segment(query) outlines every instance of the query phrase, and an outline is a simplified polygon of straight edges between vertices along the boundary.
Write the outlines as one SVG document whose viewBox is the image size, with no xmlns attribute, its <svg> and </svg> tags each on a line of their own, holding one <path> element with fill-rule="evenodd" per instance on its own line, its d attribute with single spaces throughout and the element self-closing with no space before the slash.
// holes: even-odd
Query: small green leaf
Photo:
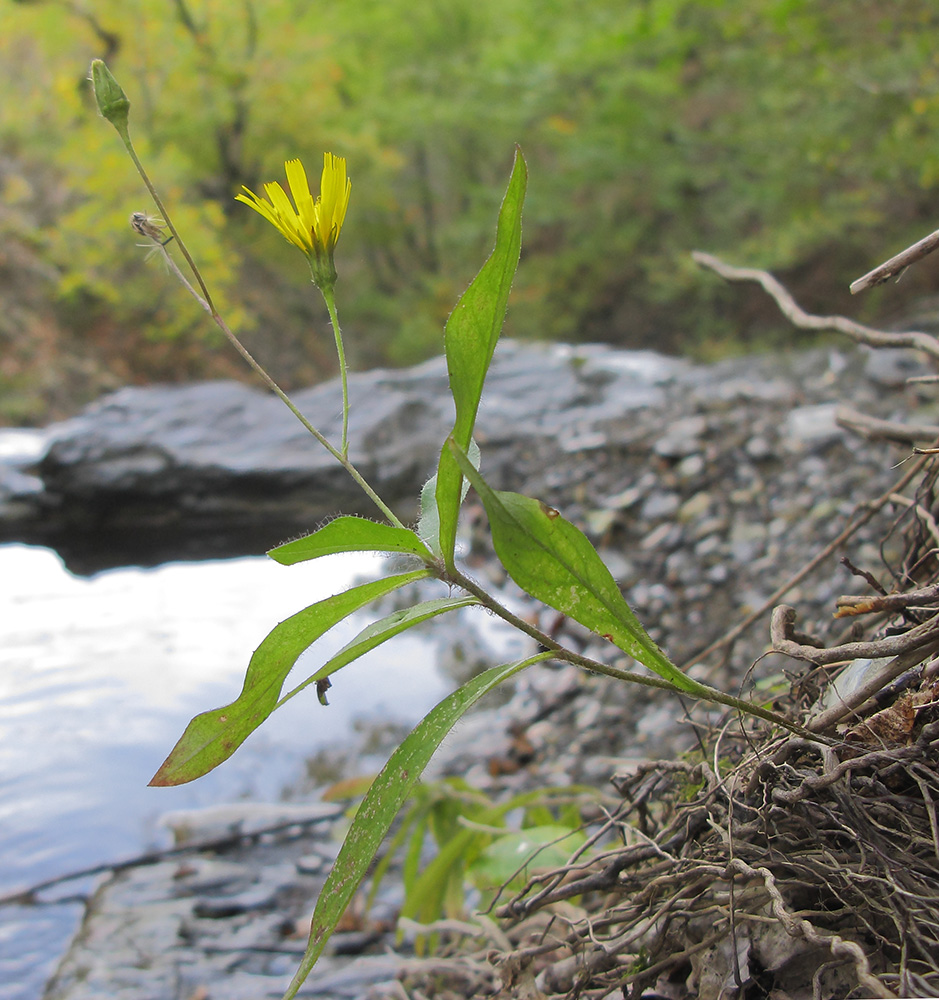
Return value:
<svg viewBox="0 0 939 1000">
<path fill-rule="evenodd" d="M 267 552 L 270 557 L 281 564 L 290 565 L 336 553 L 357 551 L 392 552 L 411 554 L 425 560 L 431 559 L 431 554 L 418 536 L 411 530 L 352 516 L 342 516 L 334 519 L 313 533 L 277 547 Z"/>
<path fill-rule="evenodd" d="M 596 789 L 577 786 L 566 786 L 562 788 L 538 788 L 495 804 L 486 799 L 481 803 L 470 804 L 465 800 L 453 800 L 457 808 L 449 830 L 434 834 L 439 850 L 429 861 L 425 861 L 418 876 L 405 883 L 405 900 L 401 911 L 402 915 L 424 924 L 432 923 L 444 915 L 455 915 L 460 912 L 464 899 L 463 889 L 464 877 L 493 839 L 505 829 L 505 818 L 508 813 L 525 809 L 533 803 L 550 802 L 556 794 L 568 798 L 573 795 L 585 795 L 595 798 L 600 797 Z M 414 942 L 417 953 L 423 953 L 427 942 L 421 937 Z M 574 807 L 575 821 L 567 830 L 576 828 L 581 823 Z M 549 813 L 548 824 L 557 826 Z M 430 950 L 434 948 L 432 936 L 429 940 Z"/>
<path fill-rule="evenodd" d="M 465 596 L 457 598 L 437 598 L 393 613 L 368 625 L 316 672 L 282 698 L 276 707 L 281 705 L 312 683 L 319 683 L 356 659 L 402 632 L 432 618 L 457 609 L 478 605 L 479 601 L 475 597 Z"/>
<path fill-rule="evenodd" d="M 417 527 L 417 533 L 426 543 L 437 556 L 442 555 L 439 540 L 440 523 L 436 500 L 437 473 L 424 483 L 420 495 L 420 512 Z"/>
<path fill-rule="evenodd" d="M 456 409 L 456 416 L 452 436 L 464 452 L 469 448 L 485 379 L 504 321 L 510 289 L 520 257 L 522 208 L 527 184 L 527 168 L 521 152 L 517 150 L 512 173 L 499 214 L 495 248 L 471 284 L 461 296 L 447 322 L 445 333 L 445 348 L 451 389 Z M 452 568 L 462 484 L 461 472 L 445 445 L 438 466 L 436 490 L 436 503 L 439 514 L 439 539 L 441 552 L 448 567 Z"/>
<path fill-rule="evenodd" d="M 435 473 L 423 486 L 420 497 L 420 515 L 416 531 L 437 556 L 442 556 L 440 544 L 440 523 L 436 495 L 437 474 Z M 481 457 L 479 446 L 472 438 L 467 452 L 476 469 L 480 467 Z M 469 483 L 464 476 L 460 497 L 460 506 L 464 500 L 469 488 Z"/>
<path fill-rule="evenodd" d="M 548 824 L 510 832 L 494 840 L 470 866 L 470 873 L 477 887 L 483 890 L 494 889 L 506 884 L 513 888 L 521 888 L 531 873 L 537 871 L 548 871 L 565 865 L 572 854 L 587 841 L 581 829 L 573 829 L 556 824 Z"/>
<path fill-rule="evenodd" d="M 200 714 L 192 719 L 178 742 L 151 781 L 150 786 L 165 786 L 182 784 L 206 774 L 232 755 L 241 744 L 275 709 L 284 681 L 300 654 L 331 627 L 368 603 L 411 582 L 427 578 L 430 571 L 422 569 L 364 584 L 314 604 L 278 624 L 262 642 L 250 660 L 241 694 L 232 704 Z"/>
<path fill-rule="evenodd" d="M 495 550 L 508 573 L 519 586 L 533 597 L 562 612 L 611 642 L 681 690 L 700 696 L 710 697 L 710 690 L 687 677 L 669 660 L 648 635 L 623 597 L 612 575 L 586 536 L 574 525 L 544 503 L 516 493 L 493 491 L 451 438 L 449 445 L 460 467 L 480 496 L 488 516 Z"/>
<path fill-rule="evenodd" d="M 507 813 L 524 808 L 531 803 L 548 801 L 556 792 L 568 796 L 576 794 L 597 795 L 596 789 L 589 789 L 579 786 L 569 786 L 562 788 L 543 788 L 535 789 L 494 805 L 472 810 L 461 808 L 458 814 L 472 820 L 472 824 L 460 829 L 444 842 L 438 837 L 439 850 L 431 860 L 425 863 L 419 875 L 407 889 L 401 914 L 423 923 L 431 923 L 443 914 L 446 887 L 453 881 L 453 872 L 460 872 L 460 878 L 467 865 L 471 865 L 490 842 L 492 834 L 482 832 L 481 828 L 503 827 Z"/>
<path fill-rule="evenodd" d="M 316 962 L 352 897 L 362 880 L 394 818 L 438 746 L 454 725 L 481 697 L 526 667 L 551 657 L 551 652 L 541 652 L 523 660 L 491 668 L 466 683 L 432 709 L 395 751 L 382 771 L 372 784 L 352 823 L 336 861 L 319 895 L 313 916 L 309 942 L 301 964 L 284 996 L 284 1000 L 294 997 Z"/>
</svg>

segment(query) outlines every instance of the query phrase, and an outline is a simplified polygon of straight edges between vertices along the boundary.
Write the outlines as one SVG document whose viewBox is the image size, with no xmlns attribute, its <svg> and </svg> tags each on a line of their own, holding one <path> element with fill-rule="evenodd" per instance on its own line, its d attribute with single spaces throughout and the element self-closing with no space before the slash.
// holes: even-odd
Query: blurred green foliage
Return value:
<svg viewBox="0 0 939 1000">
<path fill-rule="evenodd" d="M 6 1 L 0 9 L 0 239 L 26 241 L 55 272 L 63 306 L 162 338 L 210 330 L 194 303 L 135 248 L 127 217 L 150 206 L 111 129 L 97 119 L 85 77 L 93 57 L 104 57 L 131 99 L 131 132 L 231 324 L 245 332 L 276 377 L 295 381 L 332 373 L 331 335 L 301 260 L 259 219 L 231 200 L 240 187 L 283 178 L 283 161 L 296 155 L 315 166 L 326 149 L 347 157 L 354 191 L 338 257 L 340 310 L 353 364 L 408 363 L 441 350 L 442 324 L 489 242 L 495 197 L 517 141 L 531 168 L 522 265 L 514 290 L 506 333 L 517 337 L 589 339 L 707 354 L 767 333 L 776 318 L 755 292 L 730 291 L 695 269 L 687 254 L 696 247 L 779 272 L 809 309 L 852 308 L 837 289 L 936 226 L 939 179 L 939 7 L 931 0 L 749 0 L 596 0 L 585 6 L 546 0 L 456 0 L 436 5 L 387 0 L 316 4 L 303 0 L 84 0 L 74 3 Z M 861 305 L 870 320 L 892 309 L 889 289 L 869 295 Z M 904 294 L 934 290 L 928 265 L 904 283 Z"/>
<path fill-rule="evenodd" d="M 582 858 L 590 854 L 582 812 L 595 813 L 602 796 L 596 789 L 580 786 L 540 788 L 510 796 L 498 802 L 457 776 L 415 785 L 398 827 L 374 871 L 366 906 L 371 906 L 391 865 L 400 858 L 405 896 L 401 916 L 427 925 L 443 917 L 463 918 L 466 914 L 468 882 L 479 891 L 475 909 L 486 913 L 502 893 L 520 890 L 532 874 L 560 868 L 579 850 Z M 417 941 L 417 951 L 423 953 L 425 941 Z"/>
</svg>

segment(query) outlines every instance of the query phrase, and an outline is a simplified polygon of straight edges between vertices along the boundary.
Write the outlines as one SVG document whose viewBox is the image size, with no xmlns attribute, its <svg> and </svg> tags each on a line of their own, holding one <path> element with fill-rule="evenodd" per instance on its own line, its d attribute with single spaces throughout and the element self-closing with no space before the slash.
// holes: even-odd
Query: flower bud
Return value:
<svg viewBox="0 0 939 1000">
<path fill-rule="evenodd" d="M 127 133 L 130 101 L 103 61 L 99 59 L 94 59 L 91 64 L 91 72 L 95 96 L 98 108 L 102 116 L 114 125 L 118 132 L 124 137 Z"/>
</svg>

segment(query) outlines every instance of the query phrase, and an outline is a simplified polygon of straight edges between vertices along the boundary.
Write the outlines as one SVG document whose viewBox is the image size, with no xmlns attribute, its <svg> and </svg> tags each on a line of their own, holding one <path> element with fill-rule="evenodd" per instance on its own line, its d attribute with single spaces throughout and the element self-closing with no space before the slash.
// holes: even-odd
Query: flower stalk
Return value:
<svg viewBox="0 0 939 1000">
<path fill-rule="evenodd" d="M 320 193 L 315 199 L 311 192 L 306 172 L 299 158 L 285 161 L 285 172 L 290 194 L 277 181 L 264 184 L 265 198 L 259 196 L 246 187 L 235 198 L 253 209 L 268 221 L 292 244 L 306 254 L 314 284 L 320 289 L 327 307 L 335 338 L 342 390 L 342 427 L 341 454 L 348 456 L 349 405 L 347 365 L 335 301 L 334 290 L 338 275 L 334 264 L 334 252 L 346 214 L 351 190 L 351 182 L 347 176 L 345 159 L 328 152 L 324 156 Z"/>
<path fill-rule="evenodd" d="M 130 101 L 103 61 L 96 58 L 91 65 L 91 76 L 96 101 L 101 115 L 113 125 L 170 232 L 198 284 L 198 291 L 182 272 L 167 249 L 168 241 L 146 233 L 132 221 L 135 231 L 150 239 L 170 269 L 216 324 L 226 338 L 275 395 L 283 402 L 304 427 L 343 467 L 393 526 L 405 527 L 348 458 L 348 396 L 346 368 L 337 313 L 332 291 L 336 278 L 335 268 L 314 270 L 314 282 L 318 277 L 325 283 L 318 286 L 324 294 L 339 348 L 343 393 L 343 425 L 341 449 L 337 449 L 299 410 L 289 397 L 240 341 L 219 313 L 198 267 L 173 223 L 172 218 L 136 153 L 129 132 Z M 316 220 L 321 235 L 325 234 L 321 254 L 326 254 L 331 267 L 332 255 L 346 211 L 351 185 L 345 176 L 345 160 L 326 154 L 331 171 L 328 189 L 324 170 L 325 210 L 321 206 L 323 198 L 304 206 L 304 218 Z M 300 186 L 307 180 L 299 161 L 291 161 L 298 166 L 288 171 L 288 181 L 292 173 Z M 238 196 L 268 218 L 286 235 L 285 228 L 270 215 L 243 196 Z M 280 191 L 289 211 L 294 211 L 279 185 L 273 185 Z M 306 249 L 299 236 L 288 239 Z M 252 195 L 259 204 L 264 203 Z"/>
<path fill-rule="evenodd" d="M 342 337 L 335 300 L 333 286 L 320 288 L 329 314 L 334 336 L 339 364 L 342 395 L 342 415 L 341 449 L 342 456 L 347 456 L 349 447 L 349 418 L 350 408 L 348 386 L 348 373 Z"/>
<path fill-rule="evenodd" d="M 158 209 L 160 215 L 178 244 L 187 264 L 198 282 L 204 300 L 214 319 L 217 314 L 209 291 L 194 260 L 174 227 L 168 212 L 137 154 L 129 133 L 129 117 L 130 101 L 103 61 L 96 58 L 91 65 L 91 75 L 96 102 L 103 117 L 113 125 L 133 163 Z"/>
<path fill-rule="evenodd" d="M 211 303 L 201 296 L 184 275 L 163 244 L 154 239 L 154 249 L 161 254 L 168 267 L 213 320 L 232 345 L 269 388 L 288 408 L 310 434 L 339 462 L 357 484 L 375 504 L 390 523 L 396 527 L 404 527 L 403 523 L 386 504 L 349 459 L 346 447 L 341 452 L 309 421 L 263 367 L 243 345 Z"/>
</svg>

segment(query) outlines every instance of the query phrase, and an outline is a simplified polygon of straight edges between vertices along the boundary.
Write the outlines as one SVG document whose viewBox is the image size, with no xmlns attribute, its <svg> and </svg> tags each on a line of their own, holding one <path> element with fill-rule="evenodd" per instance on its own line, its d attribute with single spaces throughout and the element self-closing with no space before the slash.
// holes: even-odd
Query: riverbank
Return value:
<svg viewBox="0 0 939 1000">
<path fill-rule="evenodd" d="M 175 837 L 179 853 L 130 866 L 103 879 L 90 897 L 82 927 L 44 995 L 45 1000 L 89 1000 L 106 996 L 113 1000 L 212 997 L 241 1000 L 281 996 L 303 955 L 313 906 L 339 848 L 347 820 L 342 805 L 311 803 L 239 803 L 167 815 L 164 821 Z M 534 672 L 521 681 L 510 703 L 475 714 L 444 744 L 427 776 L 458 774 L 494 795 L 559 780 L 581 768 L 575 744 L 558 756 L 554 736 L 570 729 L 564 714 L 575 703 L 581 724 L 589 714 L 598 732 L 604 721 L 596 713 L 599 678 L 585 678 L 571 669 Z M 366 886 L 358 896 L 300 996 L 357 1000 L 373 990 L 387 991 L 412 960 L 411 947 L 396 944 L 396 917 L 403 901 L 399 859 L 383 881 L 373 905 L 365 909 Z M 598 780 L 613 759 L 591 763 Z M 520 734 L 524 734 L 525 751 L 519 756 Z M 550 776 L 542 769 L 551 757 Z"/>
<path fill-rule="evenodd" d="M 486 474 L 494 486 L 522 489 L 552 503 L 589 530 L 639 616 L 674 658 L 717 686 L 735 690 L 768 643 L 765 618 L 712 656 L 698 655 L 734 625 L 766 605 L 774 590 L 838 534 L 857 505 L 890 488 L 909 445 L 861 444 L 836 418 L 843 404 L 883 419 L 929 407 L 928 389 L 910 389 L 903 380 L 917 369 L 915 356 L 835 350 L 772 358 L 738 359 L 712 366 L 659 365 L 654 357 L 602 352 L 549 357 L 555 367 L 545 370 L 526 348 L 513 348 L 514 372 L 540 388 L 530 400 L 519 390 L 490 394 L 491 429 L 480 435 Z M 321 834 L 312 840 L 277 841 L 281 855 L 271 854 L 274 881 L 245 881 L 266 863 L 251 845 L 239 845 L 246 868 L 228 878 L 236 903 L 228 916 L 205 917 L 224 890 L 196 870 L 189 889 L 175 861 L 152 872 L 118 875 L 95 894 L 83 931 L 60 970 L 49 998 L 138 995 L 149 969 L 157 982 L 174 982 L 176 992 L 152 996 L 239 995 L 240 982 L 255 995 L 280 995 L 298 949 L 294 939 L 279 949 L 272 936 L 279 920 L 301 921 L 285 900 L 296 900 L 296 914 L 307 914 L 317 886 L 296 862 L 333 837 Z M 470 719 L 443 750 L 438 768 L 452 767 L 493 792 L 583 780 L 602 788 L 614 772 L 644 757 L 673 756 L 695 738 L 677 701 L 564 671 L 533 670 L 501 716 Z M 851 572 L 837 564 L 838 552 L 801 581 L 787 599 L 799 605 L 802 627 L 831 636 L 833 597 L 851 588 Z M 879 542 L 893 513 L 887 511 L 851 540 L 846 552 L 852 563 L 867 570 L 880 566 Z M 366 940 L 358 969 L 373 968 L 373 985 L 393 977 L 393 962 L 384 952 L 388 929 Z M 479 524 L 467 560 L 475 574 L 503 583 Z M 775 656 L 762 659 L 749 681 L 768 687 L 783 684 L 791 662 Z M 307 984 L 305 996 L 363 996 L 362 978 L 344 992 L 328 982 L 328 964 Z M 599 651 L 593 638 L 565 625 L 565 637 L 589 655 Z M 115 926 L 127 928 L 123 952 L 110 951 Z M 572 391 L 546 392 L 561 369 Z M 134 899 L 153 904 L 146 919 L 132 916 Z M 225 930 L 225 950 L 212 950 L 211 937 Z M 136 938 L 131 929 L 139 923 L 151 937 Z M 631 399 L 617 377 L 629 373 Z M 529 423 L 512 416 L 524 411 L 536 414 Z M 509 773 L 491 761 L 512 761 Z M 557 625 L 544 613 L 543 627 Z"/>
<path fill-rule="evenodd" d="M 818 488 L 821 483 L 786 481 L 790 475 L 835 475 L 838 487 L 883 474 L 882 452 L 858 453 L 855 439 L 836 422 L 839 404 L 875 417 L 914 413 L 932 400 L 928 389 L 904 386 L 905 375 L 918 369 L 914 355 L 849 348 L 740 358 L 703 366 L 649 352 L 620 351 L 601 345 L 566 346 L 505 342 L 497 347 L 476 424 L 485 474 L 499 487 L 532 493 L 586 517 L 597 535 L 629 521 L 641 529 L 670 518 L 710 534 L 772 490 L 795 498 L 798 487 Z M 53 546 L 76 573 L 93 573 L 112 566 L 257 554 L 339 512 L 376 514 L 360 490 L 275 398 L 235 382 L 127 388 L 103 398 L 75 418 L 47 428 L 34 453 L 0 462 L 0 539 Z M 407 370 L 378 370 L 350 375 L 351 456 L 364 476 L 406 521 L 414 516 L 419 490 L 434 468 L 453 416 L 442 357 Z M 294 395 L 299 408 L 330 438 L 337 434 L 340 408 L 338 386 L 333 382 Z M 649 549 L 674 549 L 675 529 L 645 543 Z M 763 539 L 738 536 L 733 545 L 759 547 Z M 822 465 L 799 465 L 818 454 Z M 762 512 L 772 521 L 778 513 L 765 507 Z"/>
</svg>

